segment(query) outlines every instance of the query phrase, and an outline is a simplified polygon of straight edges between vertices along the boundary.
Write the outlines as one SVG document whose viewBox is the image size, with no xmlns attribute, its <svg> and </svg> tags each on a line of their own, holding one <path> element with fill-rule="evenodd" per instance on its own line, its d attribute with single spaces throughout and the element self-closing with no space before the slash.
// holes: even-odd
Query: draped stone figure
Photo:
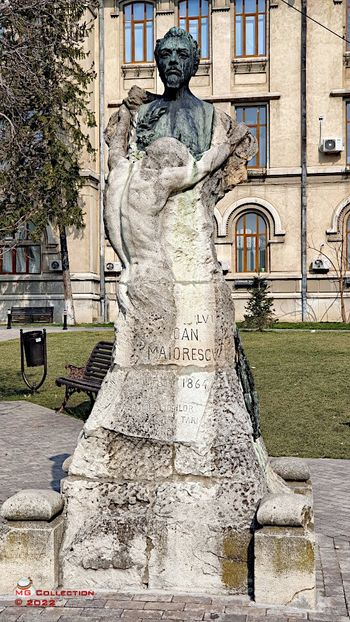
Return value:
<svg viewBox="0 0 350 622">
<path fill-rule="evenodd" d="M 246 177 L 246 162 L 257 152 L 256 142 L 248 128 L 191 94 L 188 83 L 198 67 L 199 55 L 197 43 L 185 32 L 174 27 L 156 45 L 156 62 L 165 87 L 162 97 L 133 87 L 105 132 L 109 146 L 109 176 L 105 200 L 105 222 L 107 235 L 123 266 L 118 292 L 118 314 L 113 362 L 80 438 L 63 489 L 66 500 L 66 530 L 61 555 L 63 584 L 113 589 L 161 589 L 221 593 L 247 593 L 252 572 L 251 541 L 258 502 L 267 491 L 286 491 L 283 483 L 270 469 L 262 439 L 255 437 L 235 368 L 234 309 L 230 291 L 216 257 L 214 242 L 214 207 L 223 194 Z"/>
</svg>

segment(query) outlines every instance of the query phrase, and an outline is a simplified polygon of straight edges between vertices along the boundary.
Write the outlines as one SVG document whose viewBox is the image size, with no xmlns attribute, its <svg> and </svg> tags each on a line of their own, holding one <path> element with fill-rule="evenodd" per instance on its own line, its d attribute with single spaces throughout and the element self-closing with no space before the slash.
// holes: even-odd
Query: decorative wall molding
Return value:
<svg viewBox="0 0 350 622">
<path fill-rule="evenodd" d="M 110 15 L 112 18 L 119 17 L 120 10 L 119 1 L 117 0 L 115 0 L 114 5 L 113 11 Z"/>
<path fill-rule="evenodd" d="M 212 0 L 211 3 L 211 11 L 215 12 L 216 11 L 229 11 L 231 7 L 231 1 L 229 0 Z"/>
<path fill-rule="evenodd" d="M 232 62 L 232 68 L 233 72 L 238 74 L 253 73 L 263 73 L 267 71 L 268 58 L 264 57 L 262 58 L 253 58 L 249 59 L 245 58 L 235 58 Z"/>
<path fill-rule="evenodd" d="M 211 66 L 211 62 L 209 61 L 204 61 L 200 62 L 197 70 L 196 75 L 197 76 L 209 75 L 210 74 Z"/>
<path fill-rule="evenodd" d="M 123 76 L 126 80 L 130 79 L 141 78 L 153 78 L 155 71 L 155 64 L 144 64 L 140 65 L 132 64 L 125 64 L 121 66 L 121 71 Z"/>
<path fill-rule="evenodd" d="M 335 209 L 332 215 L 331 227 L 325 231 L 329 240 L 330 241 L 340 241 L 341 235 L 341 230 L 343 218 L 345 214 L 349 209 L 350 212 L 350 196 L 348 196 L 339 203 Z"/>
<path fill-rule="evenodd" d="M 271 230 L 275 239 L 272 238 L 269 242 L 284 242 L 285 231 L 282 227 L 280 216 L 276 208 L 270 203 L 264 199 L 257 197 L 246 197 L 229 204 L 222 215 L 218 210 L 221 219 L 215 214 L 218 224 L 218 237 L 222 237 L 227 236 L 229 223 L 232 215 L 237 216 L 251 207 L 255 208 L 266 216 L 272 226 Z M 228 195 L 221 203 L 221 205 L 230 201 Z"/>
</svg>

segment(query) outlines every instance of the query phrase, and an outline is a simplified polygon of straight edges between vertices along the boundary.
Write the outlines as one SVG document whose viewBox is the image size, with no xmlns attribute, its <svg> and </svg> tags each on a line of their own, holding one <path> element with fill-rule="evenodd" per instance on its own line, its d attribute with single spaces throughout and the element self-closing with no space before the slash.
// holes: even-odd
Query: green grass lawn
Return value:
<svg viewBox="0 0 350 622">
<path fill-rule="evenodd" d="M 293 332 L 242 332 L 241 337 L 253 369 L 260 398 L 264 440 L 271 455 L 294 455 L 306 457 L 317 457 L 350 458 L 350 396 L 349 387 L 350 365 L 350 333 L 333 332 L 325 333 Z M 84 364 L 94 344 L 100 340 L 113 340 L 113 331 L 47 334 L 49 376 L 38 393 L 32 397 L 24 384 L 20 372 L 20 353 L 18 341 L 1 342 L 0 347 L 0 400 L 15 400 L 24 399 L 51 408 L 59 406 L 63 398 L 64 389 L 55 386 L 55 377 L 65 374 L 65 363 Z M 71 398 L 69 413 L 84 418 L 89 410 L 89 402 L 84 393 Z M 38 369 L 29 373 L 38 375 Z"/>
<path fill-rule="evenodd" d="M 306 457 L 350 458 L 350 394 L 349 387 L 350 365 L 350 334 L 334 332 L 326 333 L 276 333 L 270 332 L 262 333 L 242 332 L 241 337 L 253 370 L 260 398 L 262 417 L 262 431 L 270 455 L 292 455 Z"/>
</svg>

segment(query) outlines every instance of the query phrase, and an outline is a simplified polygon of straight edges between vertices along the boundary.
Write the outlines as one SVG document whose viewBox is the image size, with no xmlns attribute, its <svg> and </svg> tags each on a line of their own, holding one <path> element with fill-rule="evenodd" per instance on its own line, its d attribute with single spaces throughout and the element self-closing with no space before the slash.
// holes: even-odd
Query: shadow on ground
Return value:
<svg viewBox="0 0 350 622">
<path fill-rule="evenodd" d="M 65 477 L 66 473 L 62 469 L 62 465 L 66 458 L 68 458 L 70 454 L 66 453 L 56 455 L 52 456 L 48 459 L 53 463 L 51 469 L 52 479 L 50 483 L 52 489 L 59 492 L 60 490 L 60 483 L 61 479 Z"/>
</svg>

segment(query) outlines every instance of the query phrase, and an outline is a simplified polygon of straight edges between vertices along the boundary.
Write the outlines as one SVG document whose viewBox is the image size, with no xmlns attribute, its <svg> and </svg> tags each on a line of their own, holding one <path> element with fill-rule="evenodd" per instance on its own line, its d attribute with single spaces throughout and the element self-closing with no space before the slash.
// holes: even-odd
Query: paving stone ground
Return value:
<svg viewBox="0 0 350 622">
<path fill-rule="evenodd" d="M 55 599 L 55 607 L 34 607 L 23 601 L 21 606 L 15 604 L 15 598 L 0 598 L 0 622 L 29 622 L 34 620 L 52 622 L 110 622 L 115 621 L 152 622 L 179 622 L 213 620 L 219 622 L 299 622 L 304 619 L 313 622 L 349 622 L 350 594 L 350 460 L 309 460 L 313 481 L 316 529 L 318 545 L 317 572 L 318 602 L 317 610 L 305 612 L 300 610 L 259 607 L 247 598 L 219 597 L 214 595 L 198 596 L 182 594 L 145 594 L 99 593 L 90 598 L 60 596 Z M 82 423 L 64 415 L 59 415 L 45 408 L 22 402 L 1 402 L 0 407 L 0 502 L 22 488 L 50 488 L 59 489 L 59 481 L 64 475 L 61 469 L 62 462 L 74 449 Z"/>
</svg>

